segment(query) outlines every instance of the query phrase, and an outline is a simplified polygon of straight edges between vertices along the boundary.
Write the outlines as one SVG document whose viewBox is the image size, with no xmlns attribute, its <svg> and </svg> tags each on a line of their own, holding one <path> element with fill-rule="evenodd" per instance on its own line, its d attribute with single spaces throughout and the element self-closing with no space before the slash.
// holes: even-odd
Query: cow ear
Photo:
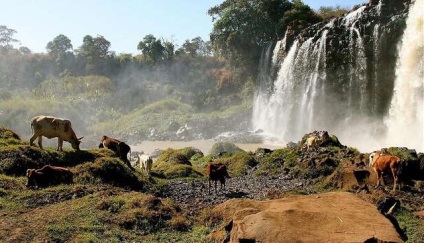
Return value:
<svg viewBox="0 0 424 243">
<path fill-rule="evenodd" d="M 83 137 L 78 138 L 78 140 L 82 140 L 80 139 L 84 138 L 84 135 Z"/>
<path fill-rule="evenodd" d="M 26 174 L 27 178 L 28 177 L 31 170 L 32 169 L 27 169 Z"/>
</svg>

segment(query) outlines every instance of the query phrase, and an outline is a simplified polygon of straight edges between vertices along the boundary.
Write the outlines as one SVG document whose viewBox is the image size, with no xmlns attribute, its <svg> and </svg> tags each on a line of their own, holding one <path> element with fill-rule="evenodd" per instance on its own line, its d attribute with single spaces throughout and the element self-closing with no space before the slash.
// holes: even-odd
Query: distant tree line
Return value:
<svg viewBox="0 0 424 243">
<path fill-rule="evenodd" d="M 139 94 L 140 85 L 143 81 L 156 82 L 173 86 L 168 92 L 187 91 L 187 97 L 180 97 L 185 101 L 194 104 L 200 109 L 214 110 L 226 105 L 228 100 L 237 100 L 250 99 L 253 92 L 250 85 L 256 79 L 261 50 L 266 44 L 283 38 L 287 27 L 295 21 L 304 23 L 304 27 L 343 14 L 347 11 L 339 7 L 322 7 L 317 13 L 300 0 L 226 0 L 220 4 L 209 9 L 208 13 L 213 19 L 213 28 L 210 35 L 210 40 L 206 41 L 199 37 L 187 40 L 179 48 L 171 41 L 148 34 L 136 45 L 141 54 L 135 55 L 124 53 L 117 54 L 110 50 L 111 43 L 101 35 L 96 36 L 86 35 L 81 46 L 74 48 L 69 38 L 62 33 L 46 44 L 47 53 L 34 54 L 28 47 L 14 48 L 20 42 L 13 37 L 18 31 L 0 24 L 0 85 L 5 89 L 11 90 L 23 88 L 34 89 L 43 81 L 57 77 L 100 75 L 110 78 L 115 86 L 123 85 L 127 86 L 127 91 Z"/>
</svg>

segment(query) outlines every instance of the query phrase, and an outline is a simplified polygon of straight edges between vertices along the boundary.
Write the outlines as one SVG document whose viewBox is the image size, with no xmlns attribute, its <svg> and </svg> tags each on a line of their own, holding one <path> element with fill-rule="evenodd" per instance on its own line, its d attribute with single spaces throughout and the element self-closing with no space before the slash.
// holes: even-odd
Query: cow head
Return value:
<svg viewBox="0 0 424 243">
<path fill-rule="evenodd" d="M 36 187 L 38 186 L 36 180 L 37 175 L 36 175 L 37 173 L 35 169 L 28 169 L 26 175 L 28 180 L 26 184 L 26 187 L 30 187 L 34 186 Z"/>
<path fill-rule="evenodd" d="M 376 154 L 375 152 L 374 152 L 370 154 L 369 159 L 369 167 L 372 167 L 374 162 L 374 158 Z"/>
<path fill-rule="evenodd" d="M 73 149 L 78 150 L 76 151 L 80 151 L 79 144 L 80 146 L 81 140 L 83 137 L 79 138 L 78 138 L 70 142 Z"/>
</svg>

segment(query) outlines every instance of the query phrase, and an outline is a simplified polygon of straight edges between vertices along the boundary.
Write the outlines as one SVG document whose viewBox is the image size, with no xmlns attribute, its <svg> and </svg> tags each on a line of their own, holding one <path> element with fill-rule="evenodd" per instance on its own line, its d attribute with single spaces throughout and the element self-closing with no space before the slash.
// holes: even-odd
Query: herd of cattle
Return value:
<svg viewBox="0 0 424 243">
<path fill-rule="evenodd" d="M 56 150 L 63 151 L 63 141 L 67 141 L 71 144 L 72 148 L 78 151 L 81 150 L 79 146 L 83 137 L 77 138 L 69 120 L 48 116 L 37 116 L 32 119 L 30 124 L 34 135 L 30 139 L 30 145 L 32 146 L 36 138 L 38 138 L 38 145 L 42 150 L 42 137 L 53 138 L 58 137 L 58 146 Z M 131 161 L 131 149 L 129 145 L 117 139 L 106 136 L 103 136 L 98 147 L 110 149 L 132 170 L 137 166 L 149 175 L 152 169 L 153 159 L 147 154 L 139 154 L 135 161 Z M 46 186 L 52 183 L 72 183 L 73 179 L 73 173 L 68 169 L 61 167 L 47 165 L 39 169 L 27 169 L 27 175 L 28 181 L 26 186 L 29 187 L 33 186 L 37 187 L 42 186 Z M 215 191 L 216 189 L 216 181 L 220 181 L 225 188 L 225 177 L 229 177 L 225 165 L 219 164 L 217 166 L 213 164 L 207 167 L 207 174 L 209 178 L 209 188 L 210 186 L 210 180 L 215 181 Z M 129 154 L 130 159 L 127 158 Z"/>
<path fill-rule="evenodd" d="M 400 189 L 401 184 L 409 180 L 424 180 L 424 157 L 422 154 L 416 162 L 411 165 L 396 156 L 373 152 L 369 158 L 369 165 L 376 172 L 377 178 L 377 188 L 380 184 L 380 179 L 384 180 L 381 175 L 385 173 L 391 173 L 394 181 L 393 189 L 395 192 L 398 183 Z M 30 145 L 32 146 L 35 139 L 38 138 L 38 145 L 42 150 L 42 136 L 49 138 L 58 137 L 58 145 L 57 150 L 62 151 L 63 141 L 68 141 L 75 150 L 80 150 L 79 146 L 82 138 L 78 138 L 73 130 L 69 120 L 48 116 L 36 116 L 31 121 L 31 127 L 33 131 L 33 135 L 30 139 Z M 103 136 L 98 147 L 112 150 L 130 169 L 134 170 L 134 166 L 138 166 L 149 175 L 151 171 L 153 162 L 152 158 L 146 154 L 137 155 L 137 159 L 133 162 L 128 157 L 128 153 L 131 157 L 131 149 L 129 145 L 114 138 Z M 28 181 L 27 186 L 41 186 L 48 185 L 51 179 L 57 181 L 64 183 L 72 183 L 73 173 L 69 169 L 47 165 L 40 169 L 28 169 L 27 172 Z M 211 181 L 215 181 L 215 193 L 217 189 L 217 181 L 220 181 L 221 187 L 225 187 L 225 178 L 230 178 L 225 165 L 210 163 L 206 168 L 209 184 L 208 190 L 210 194 Z M 317 149 L 321 145 L 327 141 L 330 141 L 330 137 L 326 131 L 309 136 L 305 142 L 307 150 Z"/>
</svg>

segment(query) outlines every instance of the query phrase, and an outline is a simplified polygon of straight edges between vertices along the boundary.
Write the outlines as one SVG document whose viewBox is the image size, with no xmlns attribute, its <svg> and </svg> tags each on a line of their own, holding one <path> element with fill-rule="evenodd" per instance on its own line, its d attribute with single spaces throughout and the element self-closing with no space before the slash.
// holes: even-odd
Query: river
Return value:
<svg viewBox="0 0 424 243">
<path fill-rule="evenodd" d="M 217 141 L 211 139 L 209 140 L 202 140 L 180 141 L 144 141 L 139 144 L 135 145 L 131 145 L 132 151 L 151 153 L 156 149 L 165 150 L 168 148 L 177 149 L 188 147 L 193 147 L 201 150 L 205 155 L 209 153 L 212 147 Z M 261 143 L 235 143 L 238 147 L 246 151 L 250 151 L 254 152 L 258 148 L 268 148 L 273 150 L 279 148 L 285 147 L 286 146 L 281 144 Z"/>
</svg>

